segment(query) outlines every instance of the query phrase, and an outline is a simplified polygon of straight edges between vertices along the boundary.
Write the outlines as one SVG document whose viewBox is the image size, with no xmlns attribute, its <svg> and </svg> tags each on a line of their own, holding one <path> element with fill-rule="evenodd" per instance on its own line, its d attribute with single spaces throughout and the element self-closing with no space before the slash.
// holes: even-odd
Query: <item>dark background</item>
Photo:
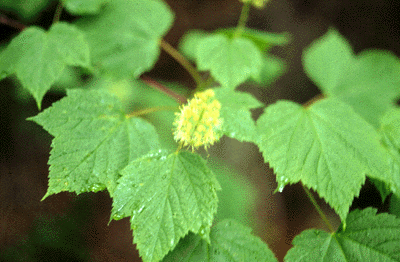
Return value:
<svg viewBox="0 0 400 262">
<path fill-rule="evenodd" d="M 22 102 L 16 94 L 14 81 L 8 78 L 0 82 L 0 133 L 1 137 L 0 156 L 0 260 L 7 261 L 132 261 L 138 258 L 127 219 L 108 224 L 112 202 L 106 193 L 89 193 L 78 196 L 68 193 L 61 193 L 39 202 L 47 190 L 48 161 L 51 137 L 37 125 L 23 120 L 38 113 L 35 102 Z M 252 9 L 247 26 L 257 29 L 274 32 L 289 32 L 293 41 L 286 46 L 273 48 L 272 53 L 284 59 L 287 64 L 287 72 L 269 87 L 240 86 L 240 90 L 250 92 L 267 105 L 279 99 L 288 99 L 302 104 L 317 94 L 318 90 L 305 75 L 301 63 L 301 51 L 333 25 L 350 41 L 356 53 L 368 48 L 388 49 L 399 55 L 400 50 L 399 25 L 400 1 L 292 0 L 271 0 L 263 10 Z M 267 242 L 281 262 L 289 247 L 293 237 L 305 229 L 312 227 L 326 229 L 299 185 L 288 186 L 282 193 L 272 194 L 276 187 L 275 177 L 263 160 L 256 146 L 249 143 L 241 143 L 225 138 L 214 148 L 210 149 L 210 154 L 221 157 L 257 188 L 258 198 L 254 216 L 257 222 L 253 226 L 253 232 Z M 233 0 L 167 0 L 176 15 L 174 26 L 165 39 L 175 47 L 184 33 L 191 29 L 213 30 L 218 28 L 235 26 L 241 10 L 241 3 Z M 163 52 L 155 68 L 148 75 L 170 81 L 178 81 L 191 88 L 195 85 L 185 71 Z M 46 7 L 38 17 L 27 23 L 20 20 L 11 10 L 0 11 L 9 19 L 28 25 L 50 26 L 56 6 L 55 2 Z M 373 206 L 384 210 L 385 206 L 380 205 L 380 196 L 368 182 L 351 208 Z M 4 22 L 3 16 L 0 22 L 1 41 L 3 45 L 20 31 L 17 27 Z M 320 200 L 321 204 L 335 228 L 339 225 L 338 217 Z M 44 100 L 43 109 L 60 99 L 61 95 L 48 93 Z M 75 18 L 63 12 L 61 19 L 71 21 Z M 253 113 L 255 118 L 263 111 L 257 110 Z"/>
</svg>

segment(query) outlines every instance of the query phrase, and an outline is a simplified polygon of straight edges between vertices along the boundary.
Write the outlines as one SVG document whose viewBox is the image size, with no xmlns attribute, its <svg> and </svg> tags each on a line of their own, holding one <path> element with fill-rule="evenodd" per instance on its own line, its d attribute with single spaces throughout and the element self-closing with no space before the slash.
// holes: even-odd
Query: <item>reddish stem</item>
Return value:
<svg viewBox="0 0 400 262">
<path fill-rule="evenodd" d="M 0 14 L 0 24 L 2 24 L 7 25 L 11 27 L 20 30 L 18 31 L 23 31 L 27 26 L 15 20 L 11 19 L 6 16 L 2 14 Z"/>
<path fill-rule="evenodd" d="M 326 97 L 322 94 L 319 94 L 315 96 L 303 104 L 303 107 L 307 108 L 316 102 L 325 98 Z"/>
<path fill-rule="evenodd" d="M 156 81 L 147 76 L 142 75 L 140 78 L 143 81 L 147 84 L 164 93 L 173 98 L 181 104 L 185 104 L 187 101 L 187 99 L 185 97 L 178 94 Z"/>
</svg>

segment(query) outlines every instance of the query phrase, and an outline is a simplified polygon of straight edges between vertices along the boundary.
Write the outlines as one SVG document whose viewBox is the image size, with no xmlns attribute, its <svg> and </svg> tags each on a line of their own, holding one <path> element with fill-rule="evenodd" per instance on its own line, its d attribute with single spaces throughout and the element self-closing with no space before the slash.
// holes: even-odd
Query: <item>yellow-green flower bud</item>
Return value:
<svg viewBox="0 0 400 262">
<path fill-rule="evenodd" d="M 175 113 L 177 117 L 174 122 L 175 129 L 174 136 L 176 141 L 181 142 L 184 146 L 188 146 L 192 147 L 192 150 L 204 145 L 207 150 L 207 147 L 213 144 L 220 139 L 222 132 L 221 130 L 222 126 L 222 120 L 220 117 L 220 111 L 221 105 L 219 101 L 215 98 L 215 94 L 213 90 L 210 89 L 203 92 L 195 94 L 193 99 L 192 99 L 185 105 L 181 107 L 179 113 Z"/>
<path fill-rule="evenodd" d="M 244 3 L 250 3 L 255 7 L 259 9 L 263 8 L 268 1 L 269 0 L 238 0 Z"/>
</svg>

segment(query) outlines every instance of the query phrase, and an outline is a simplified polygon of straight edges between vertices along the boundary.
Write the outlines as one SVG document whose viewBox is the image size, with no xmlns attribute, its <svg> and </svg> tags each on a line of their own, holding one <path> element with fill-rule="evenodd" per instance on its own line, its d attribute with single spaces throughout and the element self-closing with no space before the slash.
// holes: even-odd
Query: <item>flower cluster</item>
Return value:
<svg viewBox="0 0 400 262">
<path fill-rule="evenodd" d="M 174 123 L 176 129 L 174 133 L 175 140 L 182 143 L 183 145 L 192 147 L 192 150 L 204 145 L 207 150 L 208 145 L 212 145 L 221 138 L 222 130 L 222 120 L 220 117 L 220 111 L 221 105 L 219 101 L 215 99 L 215 94 L 213 90 L 210 89 L 200 93 L 196 93 L 193 98 L 186 105 L 182 106 L 180 112 L 176 114 L 177 116 Z"/>
</svg>

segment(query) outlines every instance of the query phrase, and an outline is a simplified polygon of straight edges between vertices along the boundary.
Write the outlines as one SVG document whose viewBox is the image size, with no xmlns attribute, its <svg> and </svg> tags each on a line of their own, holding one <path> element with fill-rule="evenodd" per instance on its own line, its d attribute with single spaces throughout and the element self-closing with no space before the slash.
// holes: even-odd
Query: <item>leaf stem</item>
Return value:
<svg viewBox="0 0 400 262">
<path fill-rule="evenodd" d="M 163 49 L 179 63 L 192 77 L 196 83 L 197 86 L 199 86 L 203 83 L 203 79 L 199 73 L 186 58 L 182 55 L 173 47 L 168 43 L 162 39 L 161 39 L 159 43 L 161 48 Z"/>
<path fill-rule="evenodd" d="M 181 104 L 185 104 L 187 101 L 187 99 L 185 97 L 178 94 L 173 91 L 160 83 L 154 80 L 147 76 L 142 75 L 140 78 L 143 81 L 154 88 L 166 94 L 176 100 L 177 102 Z"/>
<path fill-rule="evenodd" d="M 177 108 L 176 106 L 155 106 L 157 107 L 153 107 L 140 110 L 136 111 L 135 111 L 125 116 L 128 118 L 133 117 L 135 117 L 141 115 L 143 115 L 159 111 L 168 110 L 174 111 L 178 109 Z"/>
<path fill-rule="evenodd" d="M 319 94 L 315 96 L 303 104 L 303 107 L 307 108 L 312 105 L 316 102 L 325 98 L 324 94 Z"/>
<path fill-rule="evenodd" d="M 53 24 L 55 24 L 59 22 L 62 11 L 63 10 L 64 2 L 61 0 L 58 4 L 56 8 L 53 20 Z"/>
<path fill-rule="evenodd" d="M 19 22 L 15 20 L 11 19 L 6 16 L 2 14 L 0 14 L 0 24 L 2 24 L 7 25 L 20 31 L 23 31 L 26 27 L 26 25 Z"/>
<path fill-rule="evenodd" d="M 234 34 L 234 38 L 240 37 L 246 26 L 247 21 L 249 16 L 250 6 L 250 0 L 249 2 L 245 2 L 243 5 L 236 30 Z"/>
<path fill-rule="evenodd" d="M 196 93 L 196 92 L 200 92 L 206 89 L 214 83 L 215 83 L 215 79 L 211 76 L 210 76 L 204 81 L 203 81 L 201 85 L 199 85 L 194 89 L 193 89 L 191 93 L 192 95 Z"/>
<path fill-rule="evenodd" d="M 176 152 L 175 151 L 176 154 L 180 152 L 180 151 L 183 147 L 183 142 L 179 142 Z"/>
<path fill-rule="evenodd" d="M 316 201 L 309 189 L 303 185 L 303 189 L 304 189 L 308 197 L 316 209 L 322 219 L 327 226 L 329 230 L 333 233 L 335 232 L 335 231 L 329 221 L 326 217 L 322 210 Z"/>
</svg>

